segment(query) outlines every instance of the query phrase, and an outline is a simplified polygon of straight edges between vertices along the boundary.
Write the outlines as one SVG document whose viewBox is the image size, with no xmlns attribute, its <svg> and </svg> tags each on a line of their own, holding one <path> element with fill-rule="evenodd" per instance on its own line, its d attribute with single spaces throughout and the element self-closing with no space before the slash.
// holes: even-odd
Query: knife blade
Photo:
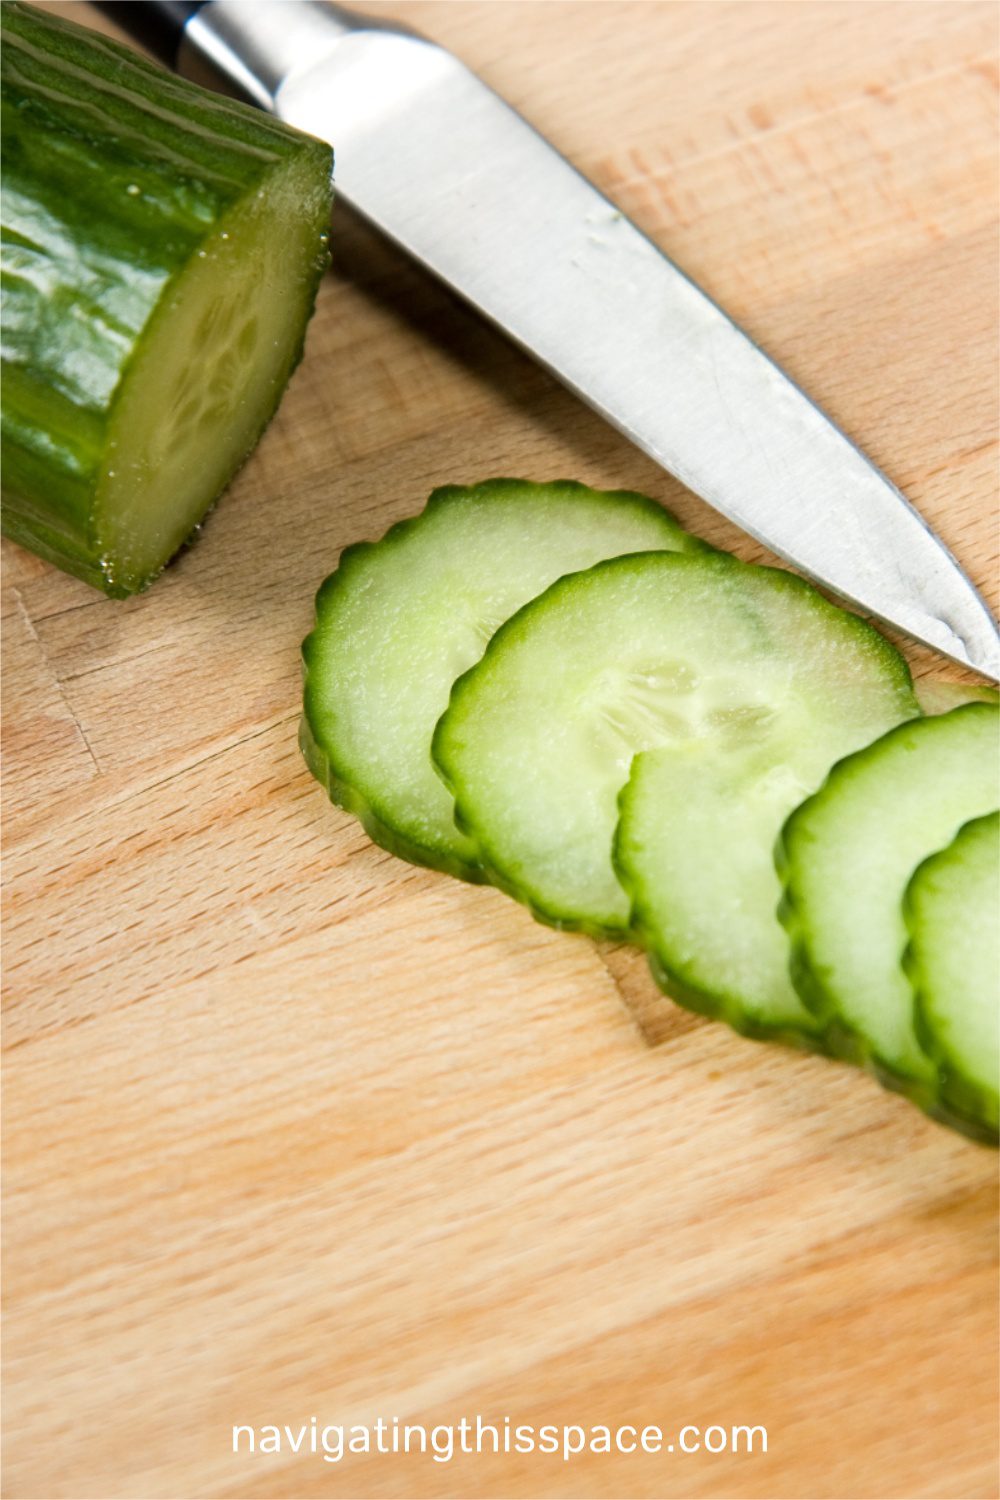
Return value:
<svg viewBox="0 0 1000 1500">
<path fill-rule="evenodd" d="M 187 77 L 226 87 L 335 146 L 337 195 L 506 333 L 653 459 L 772 551 L 845 600 L 995 680 L 1000 680 L 1000 636 L 988 608 L 956 560 L 894 485 L 707 295 L 515 111 L 452 54 L 409 30 L 317 0 L 167 0 L 164 5 L 107 4 L 115 19 L 160 45 Z M 148 22 L 155 16 L 163 31 L 151 38 Z"/>
</svg>

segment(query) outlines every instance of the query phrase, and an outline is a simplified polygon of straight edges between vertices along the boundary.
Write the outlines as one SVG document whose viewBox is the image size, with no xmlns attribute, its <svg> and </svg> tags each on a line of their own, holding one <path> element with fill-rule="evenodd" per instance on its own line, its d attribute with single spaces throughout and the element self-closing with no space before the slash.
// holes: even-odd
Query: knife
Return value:
<svg viewBox="0 0 1000 1500">
<path fill-rule="evenodd" d="M 162 60 L 192 79 L 235 93 L 335 146 L 337 196 L 474 306 L 658 463 L 768 548 L 836 594 L 952 658 L 1000 681 L 1000 635 L 987 607 L 960 566 L 901 493 L 794 383 L 651 241 L 509 106 L 454 56 L 409 29 L 316 0 L 107 0 L 99 6 Z"/>
</svg>

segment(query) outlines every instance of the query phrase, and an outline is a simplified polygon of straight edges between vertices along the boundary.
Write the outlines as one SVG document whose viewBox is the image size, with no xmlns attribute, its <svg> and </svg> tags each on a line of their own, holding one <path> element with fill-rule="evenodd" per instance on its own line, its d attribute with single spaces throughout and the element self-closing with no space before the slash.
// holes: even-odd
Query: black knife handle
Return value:
<svg viewBox="0 0 1000 1500">
<path fill-rule="evenodd" d="M 155 57 L 172 68 L 176 65 L 178 54 L 186 23 L 201 7 L 205 0 L 96 0 L 97 8 L 118 24 L 136 41 L 152 52 Z"/>
</svg>

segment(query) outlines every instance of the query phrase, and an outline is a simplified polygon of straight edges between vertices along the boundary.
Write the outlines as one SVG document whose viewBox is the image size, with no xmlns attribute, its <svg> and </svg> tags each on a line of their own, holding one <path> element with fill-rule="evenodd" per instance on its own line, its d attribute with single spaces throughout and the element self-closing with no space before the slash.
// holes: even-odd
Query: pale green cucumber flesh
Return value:
<svg viewBox="0 0 1000 1500">
<path fill-rule="evenodd" d="M 911 878 L 904 897 L 904 916 L 910 940 L 903 961 L 915 995 L 915 1025 L 918 1038 L 937 1068 L 939 1099 L 951 1114 L 995 1139 L 1000 1121 L 1000 827 L 1000 812 L 966 822 L 948 847 L 924 860 Z"/>
<path fill-rule="evenodd" d="M 783 830 L 777 857 L 785 884 L 782 917 L 793 944 L 793 972 L 800 995 L 821 1019 L 833 1021 L 849 1035 L 856 1054 L 893 1086 L 899 1087 L 929 1108 L 935 1101 L 935 1068 L 914 1033 L 912 993 L 901 962 L 907 939 L 902 898 L 913 871 L 927 856 L 948 844 L 963 823 L 992 811 L 1000 800 L 998 777 L 1000 711 L 994 704 L 972 703 L 937 716 L 912 720 L 835 766 L 823 787 L 792 814 Z"/>
<path fill-rule="evenodd" d="M 780 892 L 772 856 L 774 838 L 788 812 L 808 791 L 816 778 L 800 743 L 767 747 L 756 765 L 751 743 L 742 758 L 735 743 L 726 755 L 699 743 L 647 751 L 637 755 L 620 798 L 620 819 L 615 839 L 613 864 L 632 901 L 631 922 L 634 934 L 648 950 L 658 982 L 679 1002 L 724 1020 L 746 1034 L 820 1035 L 823 1027 L 797 996 L 788 971 L 788 940 L 775 915 Z"/>
<path fill-rule="evenodd" d="M 105 466 L 95 491 L 93 522 L 95 541 L 109 586 L 131 591 L 147 582 L 183 543 L 255 445 L 271 417 L 302 351 L 305 327 L 312 310 L 324 233 L 315 220 L 301 217 L 302 202 L 317 187 L 311 162 L 305 172 L 295 162 L 272 172 L 257 191 L 220 222 L 182 273 L 166 287 L 119 388 L 108 422 Z"/>
<path fill-rule="evenodd" d="M 790 807 L 837 756 L 917 710 L 906 665 L 872 628 L 829 603 L 803 581 L 779 570 L 753 567 L 721 555 L 649 554 L 609 561 L 557 583 L 513 617 L 493 638 L 481 662 L 457 682 L 434 739 L 434 758 L 456 800 L 457 814 L 494 882 L 531 906 L 538 917 L 557 925 L 622 935 L 630 929 L 630 903 L 612 868 L 612 840 L 618 816 L 617 799 L 636 753 L 666 744 L 704 763 L 755 767 L 787 796 Z M 723 846 L 728 836 L 723 818 L 716 835 Z M 776 810 L 772 839 L 782 820 Z"/>
<path fill-rule="evenodd" d="M 472 879 L 482 879 L 473 844 L 455 826 L 453 801 L 432 766 L 430 746 L 435 724 L 447 705 L 452 682 L 479 658 L 495 628 L 555 579 L 613 554 L 656 549 L 708 550 L 684 532 L 655 501 L 626 491 L 600 492 L 570 481 L 536 484 L 518 480 L 493 480 L 468 488 L 449 487 L 435 491 L 422 515 L 394 526 L 380 542 L 350 548 L 318 594 L 315 629 L 304 644 L 305 684 L 301 743 L 309 765 L 334 800 L 360 817 L 375 841 L 408 859 Z"/>
<path fill-rule="evenodd" d="M 818 714 L 811 695 L 785 697 L 780 716 L 755 707 L 733 712 L 728 737 L 717 736 L 715 745 L 698 739 L 639 753 L 620 797 L 620 819 L 615 839 L 614 863 L 621 882 L 632 897 L 632 928 L 648 950 L 657 981 L 684 1005 L 720 1017 L 745 1034 L 827 1046 L 824 1025 L 803 1004 L 790 979 L 788 939 L 776 916 L 782 890 L 773 863 L 774 842 L 789 811 L 817 786 L 834 760 L 917 711 L 909 689 L 901 691 L 898 668 L 882 669 L 882 697 L 856 692 L 867 661 L 862 651 L 855 678 L 831 686 L 831 695 Z M 821 672 L 822 646 L 815 665 Z"/>
<path fill-rule="evenodd" d="M 330 196 L 331 149 L 249 108 L 174 78 L 103 36 L 33 8 L 6 3 L 2 8 L 2 242 L 3 377 L 1 405 L 4 533 L 114 595 L 143 588 L 187 537 L 255 444 L 301 352 L 304 331 L 324 264 Z"/>
</svg>

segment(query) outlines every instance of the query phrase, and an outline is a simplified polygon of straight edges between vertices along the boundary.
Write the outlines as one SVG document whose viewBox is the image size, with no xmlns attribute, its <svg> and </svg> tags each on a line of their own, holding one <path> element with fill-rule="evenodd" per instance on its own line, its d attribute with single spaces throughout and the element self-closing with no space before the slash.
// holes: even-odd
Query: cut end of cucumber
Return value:
<svg viewBox="0 0 1000 1500">
<path fill-rule="evenodd" d="M 318 271 L 325 262 L 327 197 L 317 193 L 315 163 L 309 156 L 281 163 L 221 221 L 184 270 L 166 286 L 137 353 L 123 375 L 110 421 L 105 470 L 95 499 L 95 537 L 108 592 L 122 596 L 144 588 L 192 533 L 252 449 L 277 406 L 288 377 L 301 356 L 304 323 L 314 297 Z"/>
</svg>

